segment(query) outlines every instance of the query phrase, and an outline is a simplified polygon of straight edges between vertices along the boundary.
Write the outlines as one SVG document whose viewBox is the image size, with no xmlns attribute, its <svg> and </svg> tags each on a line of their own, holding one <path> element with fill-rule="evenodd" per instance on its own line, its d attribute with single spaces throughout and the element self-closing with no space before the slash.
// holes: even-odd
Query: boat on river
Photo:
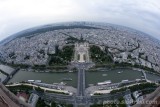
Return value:
<svg viewBox="0 0 160 107">
<path fill-rule="evenodd" d="M 107 74 L 102 74 L 102 76 L 107 76 Z"/>
<path fill-rule="evenodd" d="M 123 72 L 123 71 L 119 71 L 118 74 L 124 73 Z"/>
<path fill-rule="evenodd" d="M 72 81 L 72 78 L 63 78 L 62 81 Z"/>
<path fill-rule="evenodd" d="M 98 82 L 97 85 L 106 85 L 111 84 L 111 80 L 109 80 L 102 82 Z"/>
</svg>

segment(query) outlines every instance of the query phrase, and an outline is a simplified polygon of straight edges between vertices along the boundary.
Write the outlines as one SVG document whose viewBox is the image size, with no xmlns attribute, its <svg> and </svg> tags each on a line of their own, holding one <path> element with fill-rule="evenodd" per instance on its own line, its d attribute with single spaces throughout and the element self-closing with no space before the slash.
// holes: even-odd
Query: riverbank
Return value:
<svg viewBox="0 0 160 107">
<path fill-rule="evenodd" d="M 67 90 L 61 90 L 48 88 L 35 85 L 27 83 L 18 83 L 16 84 L 4 85 L 9 88 L 9 87 L 13 88 L 27 86 L 32 88 L 34 87 L 39 88 L 39 90 L 43 91 L 42 90 L 44 91 L 42 92 L 47 92 L 61 94 L 72 95 L 72 93 L 71 93 Z"/>
<path fill-rule="evenodd" d="M 158 75 L 160 75 L 160 72 L 155 71 L 154 69 L 139 65 L 133 65 L 129 63 L 125 63 L 121 62 L 123 63 L 110 63 L 104 64 L 96 63 L 94 67 L 93 67 L 90 69 L 103 68 L 113 69 L 120 68 L 133 68 L 134 69 L 135 68 L 144 70 L 149 72 L 154 73 Z"/>
<path fill-rule="evenodd" d="M 132 67 L 120 67 L 118 66 L 113 68 L 107 67 L 93 68 L 92 68 L 87 71 L 91 71 L 91 72 L 99 70 L 100 71 L 104 71 L 104 69 L 107 69 L 108 71 L 112 70 L 121 69 L 130 69 L 140 71 L 144 71 L 151 74 L 155 75 L 160 76 L 160 73 L 158 72 L 151 72 L 140 68 Z"/>
</svg>

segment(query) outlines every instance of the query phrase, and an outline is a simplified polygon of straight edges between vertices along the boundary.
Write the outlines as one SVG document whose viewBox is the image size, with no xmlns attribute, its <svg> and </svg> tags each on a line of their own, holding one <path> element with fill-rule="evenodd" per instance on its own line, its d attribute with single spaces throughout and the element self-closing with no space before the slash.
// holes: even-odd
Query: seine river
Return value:
<svg viewBox="0 0 160 107">
<path fill-rule="evenodd" d="M 98 82 L 102 82 L 107 80 L 111 80 L 112 83 L 121 82 L 123 80 L 132 80 L 139 79 L 143 78 L 142 72 L 134 70 L 128 69 L 117 69 L 111 70 L 103 69 L 103 72 L 102 70 L 90 71 L 86 71 L 86 82 L 88 87 L 88 84 L 92 84 L 96 85 Z M 69 85 L 76 87 L 77 85 L 77 72 L 72 72 L 55 73 L 33 72 L 21 70 L 20 69 L 9 82 L 17 82 L 31 80 L 42 80 L 42 82 L 49 83 L 57 83 L 62 82 L 62 79 L 67 78 L 72 78 L 72 81 L 63 81 Z M 151 80 L 160 79 L 160 76 L 154 75 L 149 73 L 145 73 L 147 74 L 147 78 Z M 119 72 L 121 73 L 118 73 Z"/>
</svg>

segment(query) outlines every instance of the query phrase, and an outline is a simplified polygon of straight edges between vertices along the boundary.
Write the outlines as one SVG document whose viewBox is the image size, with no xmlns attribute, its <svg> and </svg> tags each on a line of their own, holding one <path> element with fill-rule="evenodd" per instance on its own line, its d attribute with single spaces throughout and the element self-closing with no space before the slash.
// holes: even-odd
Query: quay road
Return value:
<svg viewBox="0 0 160 107">
<path fill-rule="evenodd" d="M 59 94 L 55 93 L 46 93 L 48 92 L 42 93 L 35 93 L 37 94 L 41 97 L 47 101 L 55 101 L 68 104 L 73 104 L 74 106 L 75 107 L 81 106 L 82 107 L 91 107 L 89 106 L 95 103 L 98 103 L 99 101 L 103 102 L 104 101 L 117 99 L 121 97 L 122 97 L 127 94 L 131 94 L 130 90 L 128 90 L 114 94 L 97 95 L 89 96 L 77 96 L 76 94 L 72 95 Z"/>
<path fill-rule="evenodd" d="M 43 92 L 45 93 L 35 93 L 37 94 L 42 98 L 46 100 L 47 101 L 53 101 L 62 102 L 70 104 L 74 104 L 75 102 L 75 96 L 73 95 L 67 95 L 63 94 L 51 93 Z"/>
<path fill-rule="evenodd" d="M 94 95 L 90 97 L 90 103 L 95 104 L 93 103 L 98 103 L 99 101 L 103 102 L 104 101 L 110 100 L 117 99 L 124 96 L 128 94 L 131 94 L 131 92 L 128 88 L 128 90 L 120 92 L 114 94 L 110 94 L 98 95 Z"/>
</svg>

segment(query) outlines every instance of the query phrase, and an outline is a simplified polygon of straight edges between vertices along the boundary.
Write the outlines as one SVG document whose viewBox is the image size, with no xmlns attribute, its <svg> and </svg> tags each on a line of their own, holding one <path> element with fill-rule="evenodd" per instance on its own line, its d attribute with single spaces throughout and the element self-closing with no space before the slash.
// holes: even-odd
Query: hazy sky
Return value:
<svg viewBox="0 0 160 107">
<path fill-rule="evenodd" d="M 22 30 L 32 27 L 40 25 L 59 22 L 76 21 L 87 21 L 104 22 L 122 25 L 137 29 L 149 34 L 155 37 L 160 39 L 160 0 L 0 0 L 0 40 L 4 39 L 10 35 Z"/>
</svg>

